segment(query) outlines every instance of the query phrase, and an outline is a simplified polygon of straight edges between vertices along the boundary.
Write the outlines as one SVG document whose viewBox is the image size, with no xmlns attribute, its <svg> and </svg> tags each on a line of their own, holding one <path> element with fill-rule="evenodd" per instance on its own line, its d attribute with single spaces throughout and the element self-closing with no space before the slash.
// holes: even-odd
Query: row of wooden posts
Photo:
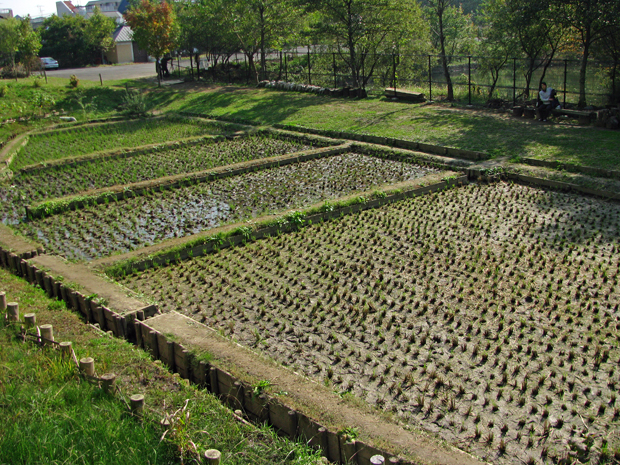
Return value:
<svg viewBox="0 0 620 465">
<path fill-rule="evenodd" d="M 68 307 L 77 310 L 89 322 L 98 324 L 101 330 L 109 332 L 115 336 L 129 340 L 150 353 L 154 359 L 159 359 L 172 371 L 202 387 L 226 402 L 234 410 L 241 410 L 246 417 L 261 424 L 266 422 L 280 432 L 294 440 L 301 437 L 310 445 L 321 450 L 324 457 L 331 462 L 363 465 L 388 464 L 409 464 L 397 457 L 389 456 L 385 460 L 383 451 L 357 440 L 350 440 L 334 431 L 329 430 L 302 413 L 289 408 L 278 399 L 265 393 L 258 396 L 253 395 L 253 389 L 230 373 L 205 361 L 200 361 L 182 345 L 169 339 L 148 324 L 148 318 L 157 312 L 156 306 L 150 306 L 130 314 L 121 315 L 72 289 L 27 260 L 40 252 L 34 251 L 21 256 L 0 247 L 0 265 L 45 290 L 49 297 L 65 301 Z M 12 315 L 19 314 L 16 304 L 11 306 Z"/>
<path fill-rule="evenodd" d="M 116 373 L 107 373 L 100 376 L 96 376 L 95 361 L 92 357 L 85 357 L 78 360 L 73 350 L 72 341 L 65 341 L 59 342 L 54 339 L 53 325 L 49 324 L 37 326 L 36 313 L 27 313 L 23 315 L 23 322 L 20 318 L 19 302 L 7 302 L 6 292 L 0 290 L 0 311 L 5 313 L 5 320 L 10 324 L 18 324 L 23 323 L 24 334 L 34 337 L 42 346 L 57 346 L 62 356 L 73 359 L 79 371 L 87 380 L 101 383 L 102 390 L 108 394 L 112 394 L 119 388 L 115 385 Z M 141 394 L 132 394 L 129 399 L 129 405 L 132 414 L 140 419 L 143 415 L 145 404 L 145 396 Z M 215 449 L 209 449 L 204 452 L 204 464 L 219 464 L 221 459 L 221 453 Z M 34 329 L 36 334 L 26 333 L 30 329 Z M 165 419 L 160 423 L 164 426 L 169 424 Z"/>
</svg>

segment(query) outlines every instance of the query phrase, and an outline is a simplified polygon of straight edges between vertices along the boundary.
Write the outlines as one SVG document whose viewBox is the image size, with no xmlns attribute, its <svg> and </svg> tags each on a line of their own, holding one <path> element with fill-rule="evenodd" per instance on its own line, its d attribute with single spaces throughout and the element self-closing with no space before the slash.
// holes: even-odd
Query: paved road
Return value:
<svg viewBox="0 0 620 465">
<path fill-rule="evenodd" d="M 155 63 L 137 63 L 132 64 L 71 69 L 47 70 L 47 75 L 51 77 L 68 78 L 72 75 L 76 75 L 81 80 L 99 81 L 99 74 L 101 74 L 103 81 L 126 79 L 135 79 L 149 77 L 156 78 Z"/>
</svg>

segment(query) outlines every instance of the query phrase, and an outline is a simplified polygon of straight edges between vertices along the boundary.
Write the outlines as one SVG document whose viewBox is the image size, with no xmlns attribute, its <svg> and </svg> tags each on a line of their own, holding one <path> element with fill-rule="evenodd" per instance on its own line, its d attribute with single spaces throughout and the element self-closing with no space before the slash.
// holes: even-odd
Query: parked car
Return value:
<svg viewBox="0 0 620 465">
<path fill-rule="evenodd" d="M 59 67 L 58 62 L 54 59 L 50 57 L 43 57 L 41 58 L 40 58 L 42 66 L 46 69 L 58 68 Z"/>
</svg>

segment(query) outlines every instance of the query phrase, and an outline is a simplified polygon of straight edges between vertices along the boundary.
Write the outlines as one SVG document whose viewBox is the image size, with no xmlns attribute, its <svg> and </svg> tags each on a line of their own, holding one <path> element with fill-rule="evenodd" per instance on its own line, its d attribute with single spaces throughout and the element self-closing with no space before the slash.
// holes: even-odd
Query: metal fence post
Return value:
<svg viewBox="0 0 620 465">
<path fill-rule="evenodd" d="M 563 92 L 563 106 L 565 109 L 566 105 L 567 83 L 567 59 L 565 59 L 564 62 L 564 73 Z"/>
<path fill-rule="evenodd" d="M 287 62 L 287 55 L 285 51 L 284 56 L 284 67 L 285 77 L 285 81 L 288 82 Z"/>
<path fill-rule="evenodd" d="M 392 54 L 393 62 L 393 87 L 395 94 L 396 92 L 396 86 L 397 88 L 396 81 L 396 55 L 394 54 Z"/>
<path fill-rule="evenodd" d="M 281 80 L 282 74 L 282 55 L 283 53 L 280 49 L 279 56 L 279 67 L 278 80 Z"/>
<path fill-rule="evenodd" d="M 333 57 L 333 72 L 334 84 L 334 88 L 337 88 L 337 84 L 336 67 L 336 56 L 335 52 L 332 53 Z"/>
<path fill-rule="evenodd" d="M 366 53 L 363 53 L 362 58 L 362 86 L 365 90 L 365 65 Z"/>
<path fill-rule="evenodd" d="M 310 45 L 308 45 L 308 50 L 307 54 L 308 58 L 308 84 L 310 85 L 312 84 L 311 79 L 311 60 Z"/>
<path fill-rule="evenodd" d="M 472 105 L 471 94 L 471 56 L 468 56 L 468 101 L 470 106 Z"/>
<path fill-rule="evenodd" d="M 516 106 L 516 58 L 513 58 L 513 106 Z"/>
<path fill-rule="evenodd" d="M 431 56 L 429 53 L 428 58 L 428 73 L 429 93 L 429 100 L 432 101 L 432 83 L 431 64 Z"/>
</svg>

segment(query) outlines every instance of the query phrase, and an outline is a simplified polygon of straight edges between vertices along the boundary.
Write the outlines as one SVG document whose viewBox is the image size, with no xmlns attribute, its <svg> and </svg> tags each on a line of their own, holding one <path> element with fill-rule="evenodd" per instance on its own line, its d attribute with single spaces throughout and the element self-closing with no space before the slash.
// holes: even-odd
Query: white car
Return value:
<svg viewBox="0 0 620 465">
<path fill-rule="evenodd" d="M 40 58 L 42 66 L 46 69 L 58 68 L 59 67 L 58 62 L 54 59 L 50 57 L 43 57 L 41 58 Z"/>
</svg>

